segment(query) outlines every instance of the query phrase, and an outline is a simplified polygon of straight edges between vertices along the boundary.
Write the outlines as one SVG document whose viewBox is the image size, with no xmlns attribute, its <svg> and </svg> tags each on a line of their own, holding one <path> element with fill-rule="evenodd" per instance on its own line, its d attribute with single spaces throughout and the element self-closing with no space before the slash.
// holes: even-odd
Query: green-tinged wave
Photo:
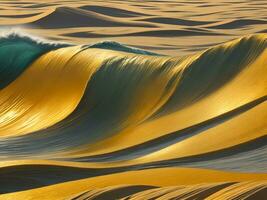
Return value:
<svg viewBox="0 0 267 200">
<path fill-rule="evenodd" d="M 1 60 L 0 67 L 0 90 L 6 86 L 11 82 L 18 76 L 37 58 L 41 55 L 47 52 L 58 48 L 68 46 L 65 44 L 47 43 L 37 40 L 25 35 L 20 35 L 15 33 L 11 33 L 4 36 L 0 37 L 0 62 Z"/>
<path fill-rule="evenodd" d="M 115 184 L 118 178 L 114 174 L 125 178 L 124 184 L 145 184 L 152 185 L 158 182 L 139 182 L 134 178 L 136 170 L 150 179 L 154 171 L 164 172 L 170 166 L 169 172 L 175 174 L 174 178 L 178 179 L 182 167 L 189 167 L 183 171 L 187 174 L 202 174 L 202 178 L 189 184 L 202 183 L 207 173 L 210 181 L 217 179 L 229 184 L 235 181 L 240 182 L 240 188 L 254 193 L 257 187 L 266 187 L 266 182 L 242 183 L 246 181 L 259 181 L 267 179 L 250 173 L 267 173 L 266 144 L 267 90 L 267 34 L 261 34 L 242 37 L 191 55 L 180 57 L 162 56 L 143 50 L 125 46 L 114 42 L 102 42 L 91 45 L 77 45 L 46 43 L 28 37 L 12 35 L 0 38 L 1 71 L 0 76 L 0 158 L 4 163 L 0 171 L 0 176 L 23 177 L 26 185 L 14 186 L 15 178 L 8 181 L 10 191 L 17 191 L 86 178 L 91 178 L 88 183 L 106 187 L 103 180 L 108 180 Z M 170 185 L 174 179 L 161 180 L 160 188 Z M 86 197 L 97 190 L 88 191 L 86 187 L 81 195 Z M 176 195 L 182 191 L 176 189 L 170 194 Z M 142 189 L 136 198 L 146 194 Z M 189 168 L 204 168 L 209 170 L 195 170 Z M 214 193 L 214 198 L 218 195 L 225 196 L 219 193 Z M 221 171 L 232 171 L 226 173 Z"/>
</svg>

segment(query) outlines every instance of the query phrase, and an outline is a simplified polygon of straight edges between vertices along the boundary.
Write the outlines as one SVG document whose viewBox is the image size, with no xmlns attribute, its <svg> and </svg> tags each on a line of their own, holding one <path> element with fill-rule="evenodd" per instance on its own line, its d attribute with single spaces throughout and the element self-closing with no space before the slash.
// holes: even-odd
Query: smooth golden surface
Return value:
<svg viewBox="0 0 267 200">
<path fill-rule="evenodd" d="M 33 63 L 26 71 L 7 87 L 0 91 L 1 105 L 0 110 L 1 114 L 0 119 L 0 136 L 4 137 L 25 134 L 48 127 L 63 119 L 75 109 L 81 98 L 88 81 L 95 69 L 93 65 L 88 64 L 89 56 L 86 57 L 79 46 L 52 51 L 42 56 Z M 72 67 L 77 65 L 79 68 Z"/>
<path fill-rule="evenodd" d="M 80 51 L 80 46 L 50 52 L 42 56 L 36 61 L 17 79 L 7 87 L 0 91 L 1 100 L 0 135 L 6 137 L 12 135 L 24 134 L 45 128 L 65 118 L 77 106 L 87 82 L 87 77 L 81 74 L 73 74 L 74 70 L 65 65 L 68 61 L 68 60 Z M 62 72 L 62 68 L 69 68 L 69 69 Z"/>
<path fill-rule="evenodd" d="M 0 196 L 0 199 L 4 199 L 7 200 L 15 198 L 19 200 L 22 199 L 27 200 L 39 198 L 46 200 L 63 199 L 69 198 L 84 191 L 115 185 L 132 185 L 136 184 L 143 185 L 150 185 L 164 187 L 169 186 L 182 185 L 190 191 L 190 187 L 186 185 L 199 184 L 197 187 L 208 185 L 213 182 L 223 183 L 224 182 L 253 182 L 251 183 L 242 183 L 233 190 L 233 194 L 239 190 L 249 189 L 254 184 L 260 184 L 256 181 L 262 181 L 266 186 L 267 180 L 267 174 L 251 174 L 233 173 L 217 171 L 185 168 L 163 168 L 161 169 L 154 169 L 122 173 L 81 180 L 64 183 L 32 190 L 10 194 Z M 210 197 L 212 200 L 217 194 Z"/>
</svg>

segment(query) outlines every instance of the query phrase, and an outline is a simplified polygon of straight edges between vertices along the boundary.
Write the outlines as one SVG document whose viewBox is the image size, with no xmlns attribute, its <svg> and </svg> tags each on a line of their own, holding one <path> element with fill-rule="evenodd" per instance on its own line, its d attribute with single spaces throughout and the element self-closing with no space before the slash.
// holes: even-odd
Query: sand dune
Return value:
<svg viewBox="0 0 267 200">
<path fill-rule="evenodd" d="M 55 6 L 60 4 L 54 3 L 42 3 L 40 4 L 27 5 L 23 5 L 23 8 L 46 8 L 50 6 Z"/>
<path fill-rule="evenodd" d="M 146 185 L 122 185 L 106 187 L 99 189 L 90 190 L 81 192 L 75 195 L 71 195 L 67 196 L 67 199 L 77 200 L 94 199 L 109 200 L 111 196 L 115 199 L 127 200 L 150 199 L 154 199 L 156 198 L 161 200 L 168 199 L 180 198 L 193 199 L 218 199 L 220 198 L 229 200 L 234 198 L 242 199 L 244 198 L 254 200 L 260 200 L 265 198 L 266 192 L 266 182 L 238 183 L 229 183 L 200 184 L 198 185 L 182 186 L 157 187 Z M 23 194 L 16 194 L 20 198 L 26 198 L 27 196 Z M 49 197 L 41 197 L 44 199 L 52 198 L 56 195 L 49 195 Z M 12 195 L 6 195 L 3 197 L 9 199 L 13 197 Z M 40 197 L 40 194 L 34 194 L 33 197 Z M 238 194 L 233 195 L 234 191 Z"/>
<path fill-rule="evenodd" d="M 148 14 L 135 12 L 133 11 L 116 8 L 109 7 L 103 6 L 99 6 L 85 5 L 78 8 L 82 9 L 99 13 L 105 15 L 107 15 L 115 17 L 135 17 L 144 16 L 148 16 Z"/>
<path fill-rule="evenodd" d="M 265 189 L 267 187 L 266 180 L 266 176 L 263 174 L 242 174 L 216 171 L 185 168 L 163 168 L 161 169 L 132 171 L 127 173 L 119 173 L 80 180 L 76 181 L 72 181 L 40 188 L 7 194 L 1 195 L 0 199 L 11 199 L 15 197 L 18 199 L 27 199 L 28 196 L 32 198 L 53 199 L 69 199 L 81 197 L 81 199 L 86 199 L 86 197 L 97 198 L 105 198 L 113 193 L 119 197 L 124 197 L 129 196 L 134 199 L 137 199 L 143 196 L 143 199 L 148 199 L 157 195 L 162 196 L 167 195 L 162 199 L 171 199 L 180 195 L 193 195 L 192 197 L 199 198 L 202 196 L 208 196 L 212 199 L 216 197 L 225 197 L 229 196 L 230 199 L 236 196 L 240 196 L 247 195 L 247 197 L 255 195 L 259 192 L 264 192 L 258 196 L 267 194 Z M 63 175 L 68 171 L 62 169 Z M 42 169 L 39 173 L 33 173 L 36 174 L 42 174 Z M 191 177 L 196 177 L 193 179 L 188 179 Z M 167 198 L 171 193 L 171 197 Z M 136 184 L 137 181 L 139 185 Z"/>
<path fill-rule="evenodd" d="M 35 16 L 41 14 L 39 13 L 34 13 L 32 14 L 17 15 L 0 15 L 0 17 L 5 18 L 25 18 Z"/>
<path fill-rule="evenodd" d="M 232 2 L 196 2 L 189 1 L 180 2 L 176 2 L 164 0 L 160 1 L 148 1 L 142 2 L 134 0 L 129 2 L 114 1 L 107 3 L 103 1 L 91 2 L 67 0 L 60 0 L 56 3 L 48 0 L 40 2 L 19 0 L 15 2 L 5 1 L 0 6 L 2 18 L 0 22 L 1 29 L 12 29 L 16 27 L 30 33 L 36 34 L 46 38 L 82 44 L 95 43 L 97 38 L 101 38 L 101 40 L 109 40 L 114 37 L 118 42 L 130 45 L 148 47 L 159 53 L 167 55 L 184 55 L 202 50 L 206 47 L 210 47 L 212 43 L 206 41 L 217 41 L 215 43 L 221 43 L 234 38 L 245 35 L 254 33 L 263 32 L 266 28 L 264 27 L 266 18 L 264 7 L 260 7 L 257 3 L 252 3 L 248 1 Z M 43 13 L 39 16 L 25 17 L 38 12 Z M 180 48 L 169 48 L 170 44 Z M 194 44 L 189 37 L 194 36 Z M 194 45 L 203 46 L 197 49 Z M 206 9 L 212 7 L 212 11 Z M 3 17 L 6 15 L 14 17 Z"/>
<path fill-rule="evenodd" d="M 226 22 L 221 24 L 210 26 L 208 26 L 208 28 L 217 29 L 238 29 L 252 25 L 263 24 L 267 24 L 267 21 L 261 20 L 244 19 L 236 19 L 238 20 L 234 20 L 230 22 Z"/>
<path fill-rule="evenodd" d="M 152 30 L 150 31 L 142 31 L 130 33 L 118 34 L 102 34 L 86 32 L 76 32 L 72 33 L 62 34 L 63 36 L 74 37 L 89 38 L 87 37 L 95 38 L 114 37 L 125 37 L 129 36 L 138 37 L 166 37 L 171 38 L 169 37 L 188 36 L 194 36 L 213 35 L 219 35 L 218 33 L 202 30 L 201 31 L 185 30 Z"/>
<path fill-rule="evenodd" d="M 81 9 L 75 8 L 63 7 L 59 7 L 47 15 L 34 22 L 28 23 L 28 25 L 33 27 L 53 29 L 60 28 L 83 27 L 88 27 L 86 26 L 95 27 L 149 27 L 154 27 L 154 26 L 150 24 L 129 22 L 125 22 L 107 17 L 90 11 L 85 11 Z"/>
<path fill-rule="evenodd" d="M 176 25 L 193 26 L 203 25 L 213 23 L 215 22 L 210 21 L 200 21 L 188 20 L 172 18 L 156 17 L 151 17 L 153 18 L 148 18 L 140 20 L 140 21 L 144 21 L 157 23 L 168 24 Z"/>
<path fill-rule="evenodd" d="M 149 189 L 149 186 L 137 186 L 133 185 L 129 186 L 124 186 L 110 187 L 96 190 L 92 190 L 83 193 L 71 199 L 74 200 L 95 199 L 108 200 L 112 196 L 117 199 L 128 200 L 148 199 L 152 199 L 156 198 L 161 200 L 168 199 L 179 199 L 177 198 L 186 199 L 206 199 L 230 198 L 231 192 L 229 192 L 230 189 L 240 193 L 234 197 L 237 198 L 243 198 L 257 200 L 263 199 L 266 194 L 266 183 L 256 183 L 252 184 L 244 183 L 240 183 L 236 184 L 232 183 L 223 183 L 219 184 L 212 184 L 191 186 L 163 187 L 159 188 L 155 188 Z M 221 194 L 225 192 L 227 194 Z M 241 192 L 241 190 L 245 190 Z"/>
<path fill-rule="evenodd" d="M 91 190 L 83 193 L 73 198 L 74 199 L 93 199 L 101 199 L 106 200 L 110 199 L 111 196 L 115 198 L 115 199 L 119 199 L 121 198 L 130 196 L 136 193 L 137 193 L 152 189 L 154 189 L 157 187 L 142 185 L 128 185 L 124 186 L 118 186 L 106 188 L 95 190 Z"/>
</svg>

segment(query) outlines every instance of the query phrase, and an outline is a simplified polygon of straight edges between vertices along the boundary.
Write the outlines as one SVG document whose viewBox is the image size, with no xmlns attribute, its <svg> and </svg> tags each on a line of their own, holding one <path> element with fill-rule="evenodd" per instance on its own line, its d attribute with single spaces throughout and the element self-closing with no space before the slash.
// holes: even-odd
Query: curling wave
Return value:
<svg viewBox="0 0 267 200">
<path fill-rule="evenodd" d="M 223 179 L 224 182 L 255 180 L 252 173 L 267 173 L 267 160 L 265 155 L 267 148 L 266 138 L 267 80 L 267 34 L 245 36 L 192 55 L 181 57 L 171 57 L 126 46 L 113 42 L 105 42 L 89 45 L 80 45 L 58 44 L 39 42 L 31 38 L 12 35 L 0 39 L 0 56 L 3 61 L 0 66 L 1 71 L 0 76 L 0 158 L 8 163 L 0 171 L 0 177 L 10 171 L 15 176 L 24 177 L 33 169 L 44 172 L 35 174 L 29 179 L 29 189 L 67 181 L 103 175 L 111 176 L 115 173 L 126 173 L 137 170 L 151 171 L 171 167 L 190 167 L 232 171 L 247 173 L 247 179 Z M 60 170 L 62 174 L 47 180 L 43 176 L 54 170 Z M 25 190 L 11 184 L 10 191 Z M 142 187 L 136 197 L 131 193 L 133 199 L 145 194 Z M 144 184 L 135 181 L 124 184 Z M 267 178 L 263 176 L 256 181 L 263 181 Z M 259 183 L 260 187 L 266 187 L 266 183 Z M 174 194 L 178 194 L 180 190 L 173 189 Z M 169 191 L 170 188 L 163 188 L 159 190 Z M 81 195 L 87 197 L 89 193 L 87 192 Z"/>
</svg>

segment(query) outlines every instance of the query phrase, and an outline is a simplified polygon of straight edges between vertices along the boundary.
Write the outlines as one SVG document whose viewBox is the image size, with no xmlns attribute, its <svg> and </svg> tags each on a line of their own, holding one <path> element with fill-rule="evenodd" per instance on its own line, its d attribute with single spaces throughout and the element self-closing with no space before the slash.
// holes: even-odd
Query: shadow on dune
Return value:
<svg viewBox="0 0 267 200">
<path fill-rule="evenodd" d="M 36 188 L 59 183 L 93 177 L 135 170 L 151 169 L 169 167 L 196 167 L 214 169 L 213 165 L 218 165 L 218 161 L 222 161 L 220 165 L 217 168 L 229 171 L 230 167 L 224 164 L 227 159 L 232 157 L 239 162 L 235 163 L 239 166 L 238 171 L 242 171 L 242 167 L 248 168 L 246 161 L 242 163 L 239 158 L 245 155 L 248 157 L 252 156 L 256 159 L 255 149 L 259 149 L 264 146 L 265 148 L 267 136 L 265 136 L 249 142 L 214 152 L 181 158 L 147 163 L 137 165 L 109 168 L 86 168 L 50 165 L 41 165 L 33 164 L 10 166 L 0 168 L 0 185 L 5 185 L 5 187 L 0 187 L 0 194 Z M 262 150 L 262 154 L 266 153 L 266 148 Z M 255 165 L 251 165 L 250 168 L 255 168 Z M 206 162 L 206 165 L 201 165 Z"/>
<path fill-rule="evenodd" d="M 34 8 L 32 9 L 37 8 L 44 8 L 52 6 L 55 6 L 59 4 L 56 3 L 38 3 L 40 4 L 27 5 L 21 6 L 24 8 Z"/>
<path fill-rule="evenodd" d="M 193 157 L 161 161 L 129 166 L 108 168 L 87 168 L 75 167 L 52 165 L 28 164 L 24 165 L 20 165 L 4 167 L 0 168 L 0 184 L 6 186 L 0 188 L 0 194 L 2 194 L 25 190 L 37 188 L 64 182 L 71 181 L 79 180 L 81 179 L 95 177 L 125 172 L 143 170 L 154 169 L 158 169 L 168 167 L 182 167 L 186 166 L 193 167 L 198 167 L 197 163 L 201 161 L 203 155 Z M 191 162 L 190 166 L 185 164 Z M 237 149 L 243 146 L 239 146 L 238 148 L 234 147 Z M 203 158 L 205 161 L 205 153 Z M 210 160 L 211 163 L 215 160 Z M 264 141 L 266 143 L 266 136 Z"/>
<path fill-rule="evenodd" d="M 267 188 L 264 188 L 258 191 L 259 192 L 254 193 L 248 198 L 246 199 L 251 200 L 262 200 L 266 198 L 267 194 Z"/>
<path fill-rule="evenodd" d="M 160 17 L 154 17 L 152 18 L 148 18 L 139 20 L 139 21 L 143 21 L 155 23 L 168 24 L 176 25 L 191 26 L 205 25 L 207 24 L 214 23 L 214 21 L 200 21 L 188 20 L 172 18 Z"/>
<path fill-rule="evenodd" d="M 87 199 L 98 200 L 110 200 L 111 195 L 115 199 L 119 199 L 123 198 L 123 200 L 138 199 L 155 199 L 160 198 L 164 199 L 164 196 L 168 197 L 167 196 L 176 191 L 187 188 L 186 186 L 166 187 L 156 187 L 144 185 L 129 185 L 125 186 L 121 186 L 106 187 L 101 189 L 90 190 L 79 195 L 73 198 L 72 200 L 83 200 Z M 209 187 L 203 186 L 203 189 L 195 189 L 195 191 L 191 191 L 186 194 L 180 195 L 179 198 L 185 197 L 188 195 L 193 199 L 203 199 L 218 191 L 227 187 L 235 183 L 222 183 Z"/>
<path fill-rule="evenodd" d="M 24 25 L 28 25 L 32 27 L 40 28 L 55 29 L 60 28 L 83 27 L 154 27 L 156 26 L 148 23 L 119 21 L 119 19 L 114 19 L 107 16 L 101 15 L 97 13 L 91 11 L 87 11 L 80 9 L 76 8 L 64 7 L 58 7 L 53 11 L 49 14 L 33 22 Z"/>
<path fill-rule="evenodd" d="M 90 5 L 80 6 L 79 8 L 84 10 L 96 12 L 105 15 L 107 15 L 115 17 L 135 17 L 144 16 L 148 16 L 148 14 L 142 13 L 140 13 L 124 9 L 115 8 L 103 6 Z"/>
<path fill-rule="evenodd" d="M 144 185 L 129 185 L 125 186 L 116 186 L 94 190 L 90 190 L 83 193 L 73 198 L 72 200 L 92 199 L 97 200 L 110 200 L 111 196 L 112 198 L 113 199 L 121 199 L 121 198 L 133 195 L 136 193 L 142 192 L 156 188 L 158 188 L 159 187 Z"/>
<path fill-rule="evenodd" d="M 212 32 L 204 30 L 200 31 L 185 30 L 181 29 L 182 30 L 154 30 L 135 32 L 131 33 L 119 34 L 102 34 L 87 32 L 76 32 L 72 33 L 62 34 L 62 36 L 86 38 L 92 38 L 111 37 L 126 37 L 130 36 L 139 37 L 167 37 L 190 36 L 196 36 L 215 35 L 222 35 L 224 34 Z"/>
<path fill-rule="evenodd" d="M 32 2 L 23 1 L 21 2 L 17 1 L 19 2 L 14 1 L 10 2 L 12 1 L 1 1 L 1 4 L 16 4 L 14 5 L 25 4 L 23 5 L 28 4 L 32 4 Z"/>
<path fill-rule="evenodd" d="M 0 185 L 5 185 L 5 187 L 0 187 L 0 194 L 30 189 L 36 188 L 58 183 L 85 178 L 103 175 L 121 171 L 117 169 L 98 169 L 80 168 L 60 166 L 46 165 L 18 165 L 16 166 L 12 166 L 0 168 Z"/>
<path fill-rule="evenodd" d="M 30 14 L 18 15 L 0 15 L 0 17 L 5 18 L 25 18 L 39 15 L 41 13 L 32 13 L 34 14 Z"/>
<path fill-rule="evenodd" d="M 262 20 L 246 19 L 240 19 L 238 20 L 234 20 L 230 22 L 227 22 L 222 24 L 210 26 L 205 27 L 207 28 L 216 29 L 239 29 L 247 26 L 254 25 L 263 24 L 267 24 L 267 21 Z"/>
<path fill-rule="evenodd" d="M 257 33 L 267 33 L 267 29 L 263 30 L 262 30 Z"/>
</svg>

